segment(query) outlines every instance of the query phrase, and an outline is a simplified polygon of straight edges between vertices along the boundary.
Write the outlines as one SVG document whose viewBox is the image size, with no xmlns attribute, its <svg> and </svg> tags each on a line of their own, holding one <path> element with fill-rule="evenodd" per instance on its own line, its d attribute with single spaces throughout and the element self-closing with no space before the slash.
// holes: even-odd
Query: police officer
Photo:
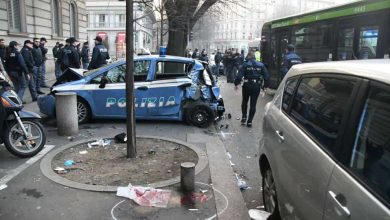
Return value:
<svg viewBox="0 0 390 220">
<path fill-rule="evenodd" d="M 61 71 L 61 75 L 68 67 L 69 69 L 69 58 L 68 54 L 70 54 L 71 53 L 70 48 L 70 38 L 69 38 L 65 40 L 65 46 L 58 51 L 57 54 L 57 62 L 59 63 Z"/>
<path fill-rule="evenodd" d="M 32 53 L 34 60 L 33 75 L 35 84 L 35 88 L 38 94 L 45 94 L 41 91 L 40 87 L 42 79 L 42 64 L 43 60 L 42 53 L 40 46 L 40 39 L 38 38 L 34 38 L 33 41 L 34 44 L 32 49 Z"/>
<path fill-rule="evenodd" d="M 47 54 L 48 50 L 45 46 L 45 45 L 47 42 L 46 38 L 42 37 L 40 40 L 40 44 L 39 47 L 41 48 L 42 56 L 41 74 L 41 78 L 40 87 L 46 88 L 50 87 L 46 84 L 46 78 L 45 80 L 46 72 L 46 66 Z"/>
<path fill-rule="evenodd" d="M 27 83 L 30 77 L 29 74 L 30 74 L 28 69 L 23 58 L 23 57 L 18 50 L 17 47 L 19 44 L 15 41 L 10 41 L 9 46 L 6 51 L 6 67 L 5 67 L 14 85 L 16 91 L 20 99 L 23 100 L 23 98 Z"/>
<path fill-rule="evenodd" d="M 290 44 L 288 44 L 285 49 L 286 54 L 284 55 L 283 60 L 281 72 L 281 79 L 283 79 L 286 74 L 292 66 L 298 64 L 302 63 L 302 59 L 295 53 L 295 49 L 294 45 Z"/>
<path fill-rule="evenodd" d="M 233 83 L 234 81 L 234 74 L 233 70 L 234 66 L 234 61 L 232 52 L 229 48 L 226 53 L 225 53 L 223 57 L 224 67 L 226 71 L 227 84 L 228 83 Z"/>
<path fill-rule="evenodd" d="M 256 61 L 253 52 L 249 52 L 246 58 L 246 62 L 242 65 L 236 78 L 234 82 L 235 86 L 235 90 L 238 90 L 238 86 L 241 82 L 241 81 L 244 76 L 244 82 L 242 88 L 242 96 L 243 98 L 241 107 L 242 109 L 242 113 L 241 124 L 247 124 L 247 127 L 252 127 L 252 121 L 256 111 L 256 105 L 258 97 L 262 88 L 263 87 L 267 87 L 269 82 L 269 74 L 266 68 L 263 63 Z M 249 116 L 247 119 L 247 104 L 250 98 L 250 107 Z"/>
<path fill-rule="evenodd" d="M 27 67 L 28 70 L 30 74 L 31 73 L 33 72 L 34 64 L 34 60 L 32 54 L 32 50 L 33 44 L 34 43 L 29 40 L 26 40 L 24 43 L 24 47 L 22 48 L 21 53 L 23 57 Z M 36 92 L 34 79 L 35 78 L 31 77 L 30 78 L 28 81 L 28 85 L 29 89 L 32 99 L 32 101 L 36 101 L 37 99 L 37 94 Z"/>
<path fill-rule="evenodd" d="M 58 79 L 58 78 L 61 74 L 60 63 L 56 61 L 58 61 L 58 53 L 60 49 L 59 44 L 60 46 L 60 42 L 56 42 L 56 44 L 53 48 L 52 51 L 55 64 L 55 75 L 57 79 Z"/>
<path fill-rule="evenodd" d="M 68 53 L 69 61 L 69 68 L 80 68 L 80 56 L 77 47 L 79 45 L 79 41 L 76 38 L 72 37 L 69 40 L 70 45 L 69 48 L 70 53 Z"/>
<path fill-rule="evenodd" d="M 0 58 L 2 61 L 3 67 L 5 64 L 5 49 L 6 51 L 5 43 L 4 39 L 0 39 Z"/>
<path fill-rule="evenodd" d="M 94 69 L 96 69 L 106 64 L 108 59 L 110 59 L 108 52 L 108 51 L 104 46 L 102 42 L 102 38 L 100 36 L 96 36 L 95 41 L 95 47 L 93 48 L 92 57 L 90 63 L 88 67 L 89 70 Z"/>
<path fill-rule="evenodd" d="M 83 46 L 81 50 L 81 56 L 83 69 L 88 69 L 89 61 L 89 47 L 88 42 L 84 42 Z"/>
</svg>

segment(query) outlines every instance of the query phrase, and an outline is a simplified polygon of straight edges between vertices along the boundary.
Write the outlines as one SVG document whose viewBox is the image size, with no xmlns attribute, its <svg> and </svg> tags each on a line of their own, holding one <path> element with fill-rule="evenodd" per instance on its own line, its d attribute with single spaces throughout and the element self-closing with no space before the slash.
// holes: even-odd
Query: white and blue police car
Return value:
<svg viewBox="0 0 390 220">
<path fill-rule="evenodd" d="M 184 57 L 151 55 L 134 57 L 134 81 L 136 118 L 147 120 L 168 120 L 185 121 L 199 127 L 207 127 L 215 120 L 221 117 L 225 110 L 220 90 L 207 65 L 199 61 Z M 63 92 L 75 92 L 77 96 L 77 110 L 79 123 L 84 123 L 93 118 L 105 118 L 122 119 L 126 118 L 126 99 L 125 90 L 126 64 L 125 60 L 120 60 L 94 70 L 88 71 L 80 69 L 69 69 L 65 71 L 51 89 L 50 94 L 38 97 L 38 104 L 40 111 L 50 117 L 55 117 L 55 94 Z"/>
</svg>

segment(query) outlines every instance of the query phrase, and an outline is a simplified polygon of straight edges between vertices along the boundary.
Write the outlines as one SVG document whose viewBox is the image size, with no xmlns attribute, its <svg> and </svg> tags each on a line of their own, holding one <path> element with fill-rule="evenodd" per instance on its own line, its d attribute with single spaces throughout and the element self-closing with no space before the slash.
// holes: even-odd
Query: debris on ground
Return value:
<svg viewBox="0 0 390 220">
<path fill-rule="evenodd" d="M 152 149 L 148 151 L 148 154 L 151 155 L 155 155 L 156 153 L 156 151 Z"/>
<path fill-rule="evenodd" d="M 229 112 L 227 115 L 228 120 L 229 119 L 233 118 L 232 117 L 232 116 Z"/>
<path fill-rule="evenodd" d="M 2 184 L 1 186 L 0 184 L 0 190 L 2 190 L 8 187 L 6 184 Z"/>
<path fill-rule="evenodd" d="M 88 147 L 90 148 L 97 147 L 103 147 L 111 144 L 111 140 L 103 139 L 98 139 L 100 140 L 96 140 L 95 142 L 88 143 Z"/>
<path fill-rule="evenodd" d="M 251 219 L 254 220 L 267 220 L 267 218 L 272 214 L 270 213 L 262 210 L 254 209 L 250 209 L 248 212 Z"/>
<path fill-rule="evenodd" d="M 190 211 L 198 211 L 198 209 L 187 209 Z"/>
<path fill-rule="evenodd" d="M 203 203 L 207 202 L 210 198 L 204 193 L 201 193 L 191 192 L 181 197 L 180 201 L 182 205 L 192 205 L 196 204 Z"/>
<path fill-rule="evenodd" d="M 76 163 L 72 160 L 67 160 L 64 162 L 64 166 L 71 166 L 75 164 Z"/>
<path fill-rule="evenodd" d="M 236 120 L 240 120 L 239 116 L 238 118 L 237 116 Z"/>
<path fill-rule="evenodd" d="M 83 155 L 88 153 L 88 151 L 86 150 L 82 150 L 84 151 L 79 151 L 79 154 Z"/>
<path fill-rule="evenodd" d="M 119 143 L 126 143 L 127 141 L 127 137 L 126 133 L 121 133 L 115 136 L 115 138 L 116 142 Z"/>
<path fill-rule="evenodd" d="M 229 125 L 227 123 L 225 126 L 225 129 L 228 129 L 229 127 Z"/>
<path fill-rule="evenodd" d="M 240 188 L 240 190 L 245 190 L 250 188 L 247 184 L 245 180 L 243 180 L 236 172 L 235 174 L 237 181 L 237 183 Z"/>
<path fill-rule="evenodd" d="M 247 159 L 251 159 L 251 157 L 250 156 L 246 156 Z"/>
<path fill-rule="evenodd" d="M 73 141 L 74 139 L 74 137 L 70 136 L 66 138 L 70 141 Z"/>
<path fill-rule="evenodd" d="M 156 189 L 151 187 L 133 186 L 130 184 L 126 187 L 118 187 L 117 190 L 117 196 L 129 198 L 138 204 L 142 206 L 155 207 L 160 207 L 164 208 L 167 207 L 171 195 L 171 191 L 169 190 Z"/>
<path fill-rule="evenodd" d="M 205 193 L 209 191 L 207 190 L 199 189 L 201 190 L 198 190 L 202 193 Z"/>
<path fill-rule="evenodd" d="M 57 167 L 53 170 L 58 174 L 66 174 L 67 172 L 65 168 L 59 167 Z"/>
<path fill-rule="evenodd" d="M 226 154 L 229 160 L 233 158 L 232 157 L 230 153 L 228 151 Z"/>
</svg>

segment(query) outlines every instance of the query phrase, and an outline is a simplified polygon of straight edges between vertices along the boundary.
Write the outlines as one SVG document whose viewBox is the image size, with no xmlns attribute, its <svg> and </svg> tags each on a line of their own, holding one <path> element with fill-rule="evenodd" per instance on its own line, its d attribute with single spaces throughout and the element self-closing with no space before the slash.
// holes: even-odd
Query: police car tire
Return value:
<svg viewBox="0 0 390 220">
<path fill-rule="evenodd" d="M 205 103 L 199 102 L 194 102 L 189 105 L 187 110 L 186 113 L 186 121 L 190 123 L 195 126 L 203 128 L 207 127 L 213 122 L 214 118 L 214 113 L 212 109 L 207 105 Z M 200 121 L 196 119 L 197 115 L 202 115 L 205 119 Z"/>
<path fill-rule="evenodd" d="M 80 103 L 81 104 L 85 106 L 86 111 L 86 115 L 81 121 L 78 117 L 78 122 L 79 124 L 83 124 L 89 121 L 91 117 L 91 110 L 87 102 L 85 101 L 81 98 L 77 98 L 77 105 L 78 107 Z"/>
</svg>

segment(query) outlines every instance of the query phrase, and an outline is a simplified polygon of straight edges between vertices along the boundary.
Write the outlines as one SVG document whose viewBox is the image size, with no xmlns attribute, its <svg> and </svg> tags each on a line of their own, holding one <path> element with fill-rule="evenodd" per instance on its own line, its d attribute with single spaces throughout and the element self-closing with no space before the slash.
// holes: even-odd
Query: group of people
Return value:
<svg viewBox="0 0 390 220">
<path fill-rule="evenodd" d="M 55 72 L 56 78 L 60 77 L 65 70 L 69 68 L 81 68 L 90 70 L 92 69 L 96 69 L 106 64 L 110 57 L 108 51 L 103 44 L 103 40 L 100 36 L 96 36 L 95 41 L 95 47 L 93 48 L 91 60 L 90 57 L 89 42 L 84 42 L 82 47 L 80 50 L 80 43 L 77 39 L 73 37 L 66 39 L 65 45 L 58 42 L 56 44 L 53 48 L 53 56 L 55 60 Z"/>
<path fill-rule="evenodd" d="M 25 40 L 22 49 L 18 50 L 20 45 L 17 41 L 10 41 L 7 48 L 4 39 L 0 39 L 0 70 L 4 76 L 7 74 L 11 80 L 15 90 L 21 100 L 25 103 L 23 100 L 25 91 L 28 86 L 33 102 L 37 100 L 38 95 L 45 93 L 40 88 L 48 88 L 45 77 L 46 75 L 46 65 L 48 49 L 46 46 L 47 40 L 43 37 L 41 38 L 34 38 L 33 41 L 29 40 Z M 58 41 L 52 50 L 55 63 L 55 76 L 58 79 L 66 69 L 71 68 L 82 68 L 90 70 L 98 68 L 106 64 L 110 57 L 107 49 L 105 48 L 101 37 L 97 36 L 95 39 L 95 46 L 93 50 L 91 60 L 89 54 L 89 46 L 88 42 L 83 43 L 81 50 L 79 41 L 75 37 L 66 38 L 65 45 L 59 42 Z"/>
<path fill-rule="evenodd" d="M 0 39 L 0 58 L 3 68 L 4 66 L 3 74 L 7 73 L 8 77 L 10 78 L 19 97 L 22 101 L 26 88 L 28 87 L 33 101 L 36 101 L 39 94 L 44 94 L 40 88 L 47 88 L 48 86 L 45 79 L 47 54 L 48 50 L 46 46 L 47 40 L 44 38 L 34 38 L 33 41 L 26 39 L 20 52 L 19 49 L 20 44 L 15 41 L 10 41 L 7 48 L 4 39 Z"/>
<path fill-rule="evenodd" d="M 268 88 L 270 75 L 265 65 L 261 61 L 261 56 L 259 56 L 260 52 L 258 51 L 250 51 L 247 55 L 243 64 L 241 65 L 237 75 L 234 80 L 235 90 L 238 90 L 238 85 L 240 85 L 243 78 L 242 93 L 242 100 L 241 109 L 242 111 L 241 124 L 246 125 L 248 127 L 252 127 L 252 121 L 254 117 L 256 110 L 256 106 L 258 98 L 262 89 Z M 281 71 L 282 80 L 288 71 L 292 66 L 297 64 L 302 63 L 302 59 L 295 53 L 295 47 L 290 44 L 286 46 Z M 250 101 L 250 108 L 248 117 L 247 118 L 248 110 L 248 101 Z"/>
</svg>

